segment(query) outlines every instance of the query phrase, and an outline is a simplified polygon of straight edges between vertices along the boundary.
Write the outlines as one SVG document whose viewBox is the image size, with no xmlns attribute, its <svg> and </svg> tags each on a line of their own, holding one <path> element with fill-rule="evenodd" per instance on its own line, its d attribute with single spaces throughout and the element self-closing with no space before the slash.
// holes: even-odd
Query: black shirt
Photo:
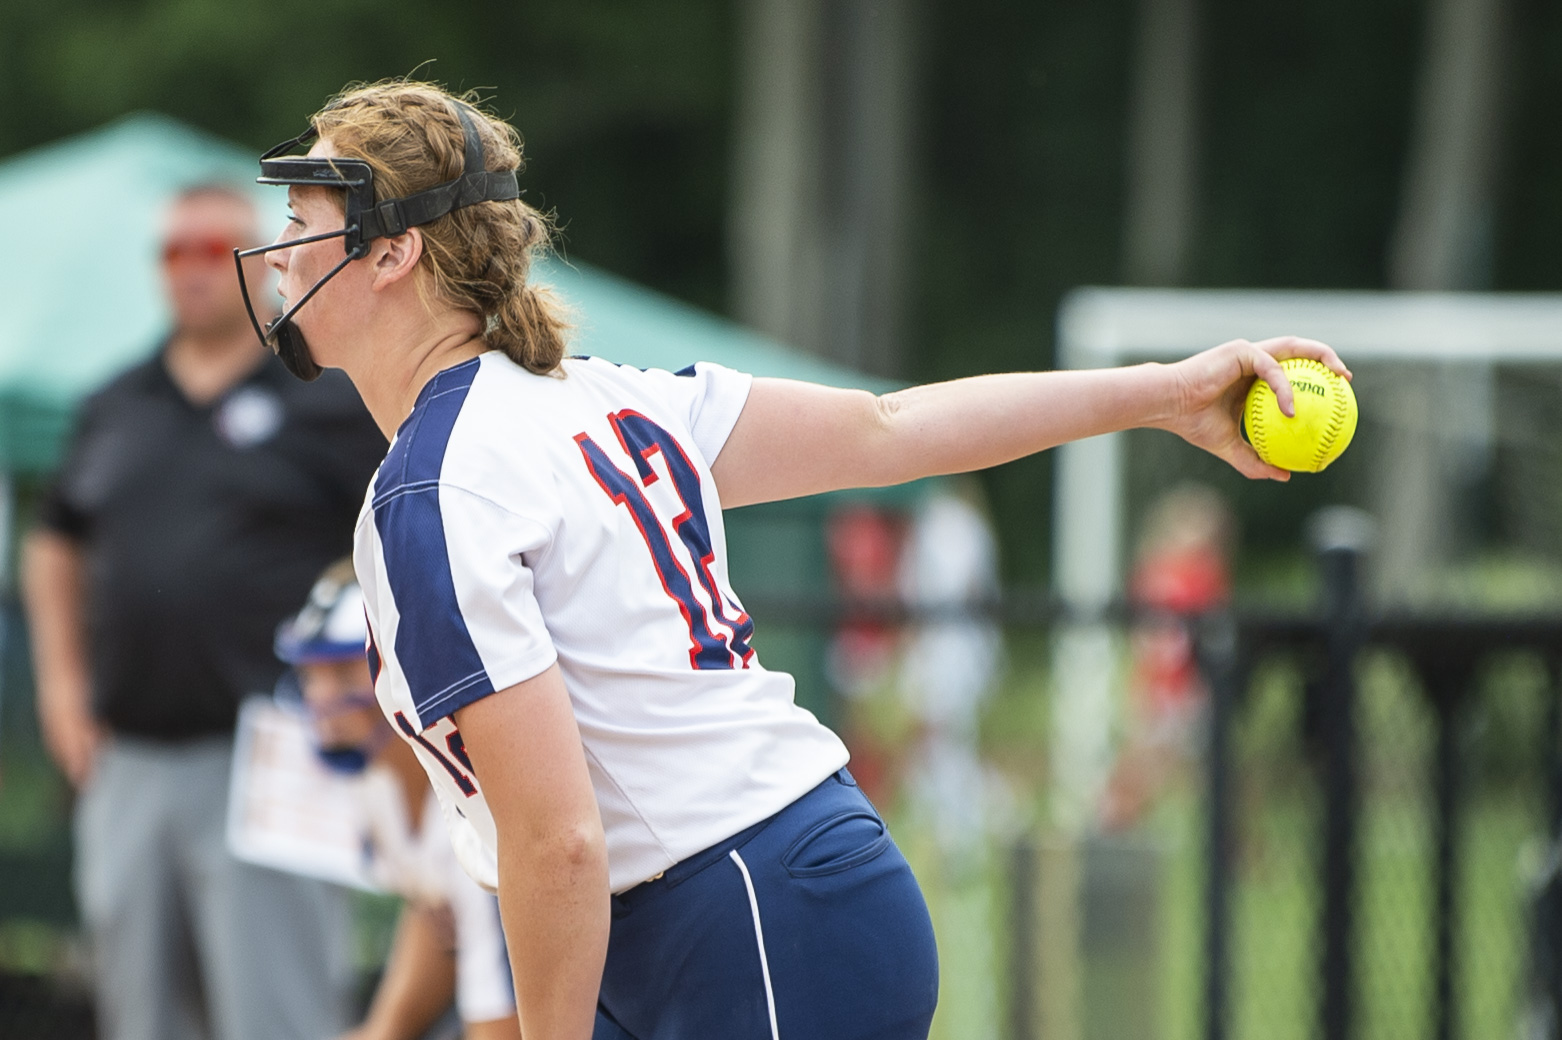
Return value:
<svg viewBox="0 0 1562 1040">
<path fill-rule="evenodd" d="M 86 553 L 89 650 L 95 713 L 114 731 L 171 741 L 232 731 L 241 697 L 270 690 L 283 668 L 272 652 L 276 625 L 301 607 L 314 580 L 327 565 L 350 551 L 353 526 L 370 479 L 386 444 L 348 380 L 336 371 L 308 384 L 291 377 L 274 357 L 209 405 L 194 405 L 174 384 L 160 354 L 122 374 L 83 404 L 63 467 L 40 509 L 41 524 L 80 543 Z"/>
</svg>

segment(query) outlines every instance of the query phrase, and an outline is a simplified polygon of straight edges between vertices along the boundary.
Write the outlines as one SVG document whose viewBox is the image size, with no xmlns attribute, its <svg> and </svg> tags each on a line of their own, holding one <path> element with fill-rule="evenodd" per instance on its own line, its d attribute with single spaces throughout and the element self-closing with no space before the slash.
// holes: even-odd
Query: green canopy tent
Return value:
<svg viewBox="0 0 1562 1040">
<path fill-rule="evenodd" d="M 0 472 L 27 474 L 45 471 L 55 462 L 72 407 L 85 394 L 151 349 L 169 321 L 158 284 L 156 253 L 161 212 L 173 192 L 196 183 L 218 181 L 250 186 L 257 170 L 254 153 L 155 114 L 135 114 L 96 130 L 0 162 L 0 222 L 23 247 L 10 255 L 5 270 L 6 304 L 0 316 Z M 746 329 L 584 265 L 552 262 L 541 274 L 568 298 L 579 318 L 574 349 L 645 367 L 679 368 L 695 360 L 711 360 L 751 372 L 853 386 L 874 386 L 870 378 L 791 351 Z M 252 188 L 269 225 L 281 226 L 284 197 L 277 189 Z"/>
<path fill-rule="evenodd" d="M 136 113 L 94 130 L 0 162 L 0 222 L 23 247 L 8 254 L 0 319 L 0 547 L 8 548 L 13 479 L 44 475 L 56 463 L 77 401 L 152 349 L 169 324 L 156 269 L 160 219 L 166 202 L 181 188 L 214 181 L 250 187 L 267 226 L 280 227 L 285 212 L 283 191 L 255 186 L 256 154 L 160 115 Z M 742 327 L 582 264 L 554 260 L 538 273 L 565 296 L 576 314 L 573 350 L 639 366 L 678 369 L 697 360 L 712 360 L 747 372 L 883 390 L 882 381 L 797 353 Z M 735 583 L 751 597 L 795 597 L 818 593 L 826 580 L 821 504 L 816 501 L 757 507 L 733 513 L 728 523 Z M 816 650 L 787 652 L 785 634 L 774 629 L 764 642 L 768 662 L 817 675 Z M 10 587 L 4 565 L 10 554 L 0 550 L 0 591 Z"/>
<path fill-rule="evenodd" d="M 247 168 L 240 150 L 159 116 L 136 114 L 98 130 L 30 151 L 0 164 L 0 219 L 22 247 L 8 255 L 4 279 L 6 303 L 0 315 L 0 471 L 26 474 L 52 466 L 74 402 L 118 370 L 147 353 L 166 322 L 155 257 L 162 205 L 177 188 L 213 179 L 239 183 Z"/>
</svg>

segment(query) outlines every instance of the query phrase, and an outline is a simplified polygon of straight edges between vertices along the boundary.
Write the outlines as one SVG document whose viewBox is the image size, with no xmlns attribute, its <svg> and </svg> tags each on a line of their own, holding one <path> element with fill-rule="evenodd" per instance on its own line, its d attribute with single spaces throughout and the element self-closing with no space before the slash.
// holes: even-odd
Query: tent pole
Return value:
<svg viewBox="0 0 1562 1040">
<path fill-rule="evenodd" d="M 11 630 L 9 608 L 13 597 L 15 581 L 12 567 L 15 511 L 14 477 L 11 471 L 0 468 L 0 708 L 3 708 L 6 690 L 6 677 L 9 671 L 9 651 Z"/>
</svg>

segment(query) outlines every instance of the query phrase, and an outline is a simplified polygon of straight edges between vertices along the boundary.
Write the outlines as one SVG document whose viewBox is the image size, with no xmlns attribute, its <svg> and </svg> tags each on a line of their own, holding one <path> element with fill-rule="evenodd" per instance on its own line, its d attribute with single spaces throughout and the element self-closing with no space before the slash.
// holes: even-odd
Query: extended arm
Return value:
<svg viewBox="0 0 1562 1040">
<path fill-rule="evenodd" d="M 27 537 L 23 552 L 22 583 L 32 645 L 40 723 L 48 750 L 69 781 L 79 788 L 89 777 L 101 732 L 91 712 L 90 673 L 86 652 L 84 601 L 84 562 L 81 548 L 74 540 L 52 531 L 36 530 Z"/>
<path fill-rule="evenodd" d="M 743 412 L 712 468 L 724 507 L 731 507 L 851 487 L 885 486 L 928 476 L 974 470 L 1003 463 L 1077 439 L 1130 428 L 1151 427 L 1169 430 L 1222 458 L 1249 477 L 1285 480 L 1289 474 L 1262 462 L 1240 436 L 1238 424 L 1243 400 L 1255 376 L 1271 383 L 1286 414 L 1291 414 L 1291 389 L 1276 358 L 1311 357 L 1349 375 L 1331 348 L 1313 341 L 1288 337 L 1260 342 L 1233 341 L 1171 365 L 1148 364 L 1120 369 L 991 375 L 911 388 L 881 396 L 778 379 L 756 379 Z"/>
<path fill-rule="evenodd" d="M 605 839 L 578 729 L 559 668 L 555 665 L 534 678 L 488 696 L 457 711 L 456 720 L 497 828 L 500 908 L 513 971 L 521 1032 L 529 1040 L 587 1040 L 592 1034 L 611 918 Z"/>
<path fill-rule="evenodd" d="M 411 1040 L 422 1035 L 454 998 L 456 983 L 456 959 L 446 940 L 437 909 L 408 903 L 403 908 L 381 982 L 376 992 L 367 1018 L 361 1026 L 345 1034 L 342 1040 Z"/>
</svg>

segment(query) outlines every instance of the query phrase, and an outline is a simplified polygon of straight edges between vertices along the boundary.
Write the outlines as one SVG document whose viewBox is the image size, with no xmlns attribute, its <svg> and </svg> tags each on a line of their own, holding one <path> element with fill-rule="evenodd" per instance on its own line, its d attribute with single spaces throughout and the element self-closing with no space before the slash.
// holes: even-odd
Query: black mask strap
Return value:
<svg viewBox="0 0 1562 1040">
<path fill-rule="evenodd" d="M 480 135 L 469 106 L 458 100 L 455 105 L 458 118 L 463 127 L 464 161 L 463 175 L 468 176 L 486 171 L 486 158 Z"/>
<path fill-rule="evenodd" d="M 360 217 L 362 240 L 368 241 L 378 237 L 396 237 L 412 227 L 427 224 L 459 208 L 486 201 L 509 201 L 520 197 L 516 170 L 486 171 L 486 157 L 477 125 L 467 104 L 456 102 L 456 112 L 463 128 L 464 146 L 464 168 L 462 177 L 399 199 L 386 200 L 364 210 Z"/>
</svg>

